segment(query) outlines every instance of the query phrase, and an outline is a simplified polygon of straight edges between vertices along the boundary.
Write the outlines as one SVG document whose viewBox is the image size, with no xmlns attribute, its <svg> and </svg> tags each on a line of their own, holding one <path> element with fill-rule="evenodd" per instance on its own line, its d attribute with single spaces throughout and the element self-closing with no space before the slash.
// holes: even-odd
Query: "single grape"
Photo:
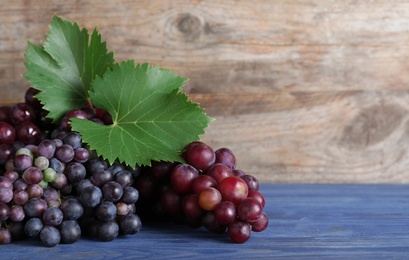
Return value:
<svg viewBox="0 0 409 260">
<path fill-rule="evenodd" d="M 170 179 L 172 186 L 175 190 L 176 191 L 180 193 L 188 193 L 192 191 L 192 183 L 195 178 L 199 176 L 199 174 L 197 170 L 192 166 L 188 164 L 180 164 L 173 168 L 170 178 Z"/>
<path fill-rule="evenodd" d="M 38 198 L 30 198 L 23 206 L 24 211 L 27 217 L 42 217 L 43 214 L 47 207 L 47 203 L 45 200 Z"/>
<path fill-rule="evenodd" d="M 222 196 L 223 201 L 228 201 L 232 202 L 235 206 L 238 206 L 242 200 L 244 200 L 248 195 L 248 187 L 246 183 L 243 179 L 234 176 L 230 176 L 230 177 L 225 178 L 219 183 L 217 188 L 220 192 Z"/>
<path fill-rule="evenodd" d="M 53 158 L 56 148 L 55 142 L 51 140 L 47 139 L 45 139 L 41 141 L 38 146 L 38 152 L 40 156 L 43 156 L 49 159 Z"/>
<path fill-rule="evenodd" d="M 69 182 L 70 181 L 72 183 L 76 183 L 80 181 L 86 177 L 86 169 L 84 165 L 80 163 L 76 162 L 71 162 L 66 165 L 64 172 Z"/>
<path fill-rule="evenodd" d="M 82 216 L 84 212 L 84 208 L 77 198 L 75 197 L 70 197 L 72 198 L 68 198 L 61 203 L 60 208 L 63 213 L 64 217 L 64 219 L 69 220 L 77 220 Z"/>
<path fill-rule="evenodd" d="M 8 203 L 8 202 L 12 201 L 13 197 L 13 189 L 11 188 L 0 188 L 0 202 L 4 203 Z"/>
<path fill-rule="evenodd" d="M 17 179 L 13 184 L 13 190 L 25 190 L 30 186 L 22 179 Z"/>
<path fill-rule="evenodd" d="M 195 219 L 200 218 L 204 215 L 205 211 L 201 208 L 199 204 L 198 199 L 199 196 L 196 194 L 191 194 L 185 196 L 182 201 L 182 206 L 183 212 L 187 219 L 188 218 Z"/>
<path fill-rule="evenodd" d="M 8 188 L 12 189 L 13 188 L 13 184 L 12 181 L 4 176 L 0 176 L 0 188 Z"/>
<path fill-rule="evenodd" d="M 73 220 L 64 220 L 58 227 L 61 237 L 61 243 L 67 244 L 71 244 L 74 243 L 80 239 L 81 235 L 81 229 L 77 221 Z"/>
<path fill-rule="evenodd" d="M 110 221 L 114 220 L 116 216 L 117 208 L 113 202 L 109 201 L 102 201 L 96 208 L 96 209 L 95 213 L 97 218 L 103 221 Z"/>
<path fill-rule="evenodd" d="M 254 222 L 258 220 L 263 211 L 263 209 L 257 199 L 253 198 L 250 197 L 245 199 L 238 205 L 237 210 L 238 217 L 243 221 L 250 223 Z"/>
<path fill-rule="evenodd" d="M 198 202 L 201 208 L 208 211 L 213 211 L 216 207 L 222 200 L 222 196 L 220 192 L 216 189 L 212 187 L 210 187 L 205 189 L 199 194 L 198 198 Z"/>
<path fill-rule="evenodd" d="M 65 164 L 61 162 L 61 161 L 56 158 L 51 158 L 49 161 L 50 165 L 48 166 L 56 171 L 56 172 L 60 173 L 64 172 L 65 168 Z"/>
<path fill-rule="evenodd" d="M 186 149 L 187 162 L 198 170 L 201 171 L 206 171 L 210 168 L 209 167 L 215 163 L 215 155 L 214 151 L 211 147 L 204 143 L 199 142 L 195 142 L 193 145 L 189 145 Z"/>
<path fill-rule="evenodd" d="M 262 212 L 261 217 L 260 215 L 259 219 L 254 222 L 251 223 L 252 229 L 252 231 L 256 232 L 260 232 L 265 230 L 268 226 L 269 220 L 267 214 L 264 212 Z"/>
<path fill-rule="evenodd" d="M 180 194 L 172 188 L 168 188 L 163 191 L 162 192 L 160 200 L 160 204 L 164 212 L 169 216 L 173 218 L 178 218 L 181 216 L 182 212 L 181 204 L 182 198 L 181 194 Z"/>
<path fill-rule="evenodd" d="M 70 145 L 74 150 L 81 147 L 82 145 L 82 139 L 80 134 L 76 132 L 69 132 L 63 139 L 63 143 L 66 144 Z"/>
<path fill-rule="evenodd" d="M 10 229 L 4 228 L 0 228 L 0 244 L 7 244 L 11 243 L 12 239 L 11 234 L 9 230 Z"/>
<path fill-rule="evenodd" d="M 98 226 L 97 227 L 97 238 L 102 241 L 106 242 L 114 240 L 118 235 L 119 233 L 119 227 L 116 221 L 111 221 L 103 222 L 105 221 L 100 221 Z"/>
<path fill-rule="evenodd" d="M 34 144 L 38 145 L 41 140 L 41 131 L 37 125 L 31 122 L 23 122 L 17 126 L 15 130 L 16 134 L 16 139 L 21 141 L 26 144 Z"/>
<path fill-rule="evenodd" d="M 38 184 L 34 184 L 29 186 L 28 186 L 26 190 L 29 197 L 30 198 L 41 198 L 43 195 L 43 188 Z"/>
<path fill-rule="evenodd" d="M 248 223 L 238 220 L 236 220 L 228 225 L 228 234 L 231 240 L 236 243 L 243 243 L 247 241 L 250 237 L 251 233 L 251 225 Z"/>
<path fill-rule="evenodd" d="M 142 226 L 142 224 L 141 220 L 138 215 L 134 214 L 129 214 L 123 217 L 118 220 L 119 227 L 120 229 L 120 233 L 124 235 L 136 234 L 137 233 L 141 230 Z"/>
<path fill-rule="evenodd" d="M 60 233 L 56 227 L 52 226 L 46 226 L 41 230 L 40 235 L 40 239 L 43 244 L 47 247 L 53 247 L 59 244 L 61 240 L 61 236 Z"/>
<path fill-rule="evenodd" d="M 226 148 L 221 148 L 215 151 L 215 163 L 221 163 L 225 165 L 231 169 L 235 169 L 236 165 L 236 158 L 234 154 L 230 149 Z"/>
<path fill-rule="evenodd" d="M 29 237 L 38 237 L 40 233 L 44 226 L 42 220 L 39 218 L 33 217 L 35 218 L 30 218 L 26 223 L 24 228 L 25 234 Z"/>
<path fill-rule="evenodd" d="M 37 156 L 39 157 L 35 158 L 34 162 L 34 166 L 35 166 L 41 170 L 43 170 L 43 171 L 49 167 L 49 160 L 44 156 Z"/>
<path fill-rule="evenodd" d="M 220 203 L 219 203 L 214 210 L 214 214 L 216 219 L 219 223 L 227 225 L 231 223 L 236 220 L 237 216 L 237 213 L 235 205 L 232 202 L 228 201 L 224 201 Z"/>
<path fill-rule="evenodd" d="M 223 224 L 222 224 L 216 220 L 213 210 L 208 212 L 207 211 L 202 219 L 202 224 L 204 228 L 213 233 L 219 234 L 223 234 L 226 230 L 227 226 Z"/>
<path fill-rule="evenodd" d="M 33 121 L 35 117 L 33 108 L 29 105 L 25 103 L 17 103 L 12 106 L 10 112 L 10 120 L 14 125 L 18 125 L 25 122 L 29 122 Z"/>
<path fill-rule="evenodd" d="M 80 198 L 79 196 L 81 202 L 85 207 L 89 207 L 91 208 L 95 207 L 101 202 L 102 198 L 102 193 L 100 189 L 96 186 L 92 185 L 94 186 L 91 186 L 84 188 L 80 194 Z"/>
<path fill-rule="evenodd" d="M 75 149 L 74 154 L 74 158 L 72 159 L 76 162 L 80 163 L 84 163 L 88 160 L 90 155 L 88 150 L 85 148 L 82 147 Z"/>
<path fill-rule="evenodd" d="M 35 97 L 40 91 L 31 87 L 29 87 L 26 91 L 24 97 L 25 103 L 29 105 L 34 109 L 38 109 L 42 108 L 42 105 L 39 100 Z"/>
<path fill-rule="evenodd" d="M 127 187 L 126 186 L 123 190 L 123 194 L 121 198 L 121 202 L 123 202 L 127 204 L 132 204 L 136 203 L 136 202 L 139 198 L 139 193 L 137 189 L 131 186 Z"/>
<path fill-rule="evenodd" d="M 24 170 L 22 177 L 25 181 L 25 182 L 29 184 L 29 185 L 38 184 L 42 181 L 43 177 L 43 173 L 42 172 L 39 168 L 31 166 Z"/>
<path fill-rule="evenodd" d="M 3 165 L 9 160 L 13 157 L 14 151 L 13 147 L 11 145 L 5 144 L 0 144 L 0 165 Z"/>
<path fill-rule="evenodd" d="M 5 203 L 4 202 L 0 202 L 0 221 L 4 221 L 8 219 L 10 214 L 10 207 Z"/>
<path fill-rule="evenodd" d="M 52 182 L 51 183 L 52 186 L 56 189 L 57 189 L 61 190 L 64 186 L 68 184 L 68 180 L 65 174 L 61 173 L 62 172 L 57 172 L 55 180 Z"/>
<path fill-rule="evenodd" d="M 241 177 L 245 175 L 245 172 L 241 170 L 237 169 L 233 169 L 232 171 L 232 175 L 237 177 Z"/>
<path fill-rule="evenodd" d="M 57 175 L 58 175 L 56 171 L 52 168 L 45 168 L 47 169 L 43 170 L 43 180 L 46 182 L 53 182 L 57 179 Z"/>
<path fill-rule="evenodd" d="M 24 210 L 22 206 L 18 205 L 12 205 L 10 209 L 9 219 L 13 222 L 20 222 L 24 220 L 25 216 Z"/>
<path fill-rule="evenodd" d="M 118 202 L 115 204 L 116 208 L 116 214 L 119 216 L 124 216 L 130 213 L 130 207 L 126 204 L 122 202 Z"/>
<path fill-rule="evenodd" d="M 113 174 L 107 169 L 100 171 L 93 173 L 93 174 L 90 179 L 93 184 L 98 187 L 101 187 L 108 182 L 112 181 L 114 178 Z"/>
<path fill-rule="evenodd" d="M 258 191 L 256 190 L 249 190 L 248 195 L 248 197 L 250 197 L 254 198 L 259 202 L 262 207 L 263 209 L 265 205 L 265 199 L 263 195 Z"/>
<path fill-rule="evenodd" d="M 65 163 L 72 161 L 74 157 L 74 148 L 67 144 L 64 144 L 59 147 L 56 148 L 55 157 L 62 162 Z"/>
<path fill-rule="evenodd" d="M 241 178 L 247 183 L 249 191 L 250 190 L 259 190 L 259 184 L 258 180 L 254 176 L 246 174 L 240 177 Z"/>
<path fill-rule="evenodd" d="M 47 202 L 59 200 L 60 199 L 60 195 L 58 191 L 55 189 L 51 187 L 47 187 L 43 189 L 43 194 L 42 198 Z"/>
<path fill-rule="evenodd" d="M 217 183 L 219 183 L 225 178 L 232 176 L 232 170 L 228 167 L 226 165 L 219 163 L 215 163 L 217 164 L 214 164 L 208 169 L 206 174 L 212 177 L 216 180 Z"/>
<path fill-rule="evenodd" d="M 112 173 L 114 174 L 114 181 L 118 183 L 124 188 L 132 185 L 133 183 L 133 177 L 132 173 L 127 170 L 121 170 L 115 173 L 112 172 L 112 169 L 111 172 Z"/>
<path fill-rule="evenodd" d="M 20 177 L 18 172 L 10 170 L 9 170 L 5 172 L 3 176 L 10 180 L 13 183 Z"/>
<path fill-rule="evenodd" d="M 118 183 L 114 181 L 110 181 L 106 183 L 105 183 L 102 188 L 102 193 L 105 200 L 115 202 L 119 200 L 122 196 L 123 194 L 123 190 L 122 186 Z"/>
<path fill-rule="evenodd" d="M 63 213 L 59 208 L 53 207 L 48 207 L 44 212 L 42 218 L 44 225 L 49 226 L 58 226 L 63 220 Z"/>
<path fill-rule="evenodd" d="M 150 170 L 151 174 L 154 176 L 157 181 L 162 182 L 167 182 L 169 181 L 172 170 L 176 165 L 172 162 L 160 161 L 152 161 L 151 167 Z"/>
<path fill-rule="evenodd" d="M 16 171 L 21 171 L 21 172 L 25 170 L 33 165 L 33 158 L 26 154 L 19 154 L 14 157 L 13 162 L 14 166 Z"/>
<path fill-rule="evenodd" d="M 13 143 L 15 139 L 16 135 L 15 130 L 13 126 L 6 122 L 0 121 L 0 144 L 7 144 L 9 145 Z"/>
<path fill-rule="evenodd" d="M 29 197 L 29 195 L 27 191 L 25 190 L 14 190 L 13 195 L 13 201 L 14 205 L 23 205 L 28 201 Z"/>
</svg>

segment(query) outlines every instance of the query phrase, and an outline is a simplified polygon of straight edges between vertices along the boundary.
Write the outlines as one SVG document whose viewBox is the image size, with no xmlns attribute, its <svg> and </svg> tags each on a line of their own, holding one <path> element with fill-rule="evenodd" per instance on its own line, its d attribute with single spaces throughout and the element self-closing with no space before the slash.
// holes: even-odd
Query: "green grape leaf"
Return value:
<svg viewBox="0 0 409 260">
<path fill-rule="evenodd" d="M 76 23 L 72 23 L 55 15 L 49 27 L 51 32 L 47 35 L 47 41 L 43 43 L 43 46 L 33 44 L 29 42 L 25 54 L 25 65 L 27 72 L 24 76 L 32 85 L 32 87 L 41 91 L 36 96 L 49 112 L 48 116 L 56 122 L 69 110 L 82 107 L 85 102 L 89 100 L 88 92 L 91 88 L 92 82 L 97 75 L 101 76 L 114 62 L 114 56 L 112 52 L 107 52 L 106 43 L 101 41 L 101 36 L 95 28 L 91 36 L 85 28 L 81 30 Z"/>
<path fill-rule="evenodd" d="M 199 135 L 204 134 L 204 130 L 212 120 L 197 103 L 191 102 L 181 90 L 186 79 L 178 76 L 168 70 L 164 70 L 147 64 L 138 64 L 136 67 L 133 60 L 114 65 L 112 70 L 108 70 L 102 77 L 98 77 L 94 80 L 93 87 L 89 94 L 92 102 L 95 106 L 106 110 L 112 115 L 113 125 L 101 125 L 87 120 L 75 118 L 71 118 L 71 126 L 74 131 L 78 131 L 82 136 L 84 142 L 111 163 L 117 160 L 132 167 L 139 165 L 150 165 L 152 160 L 161 161 L 182 161 L 181 152 L 188 143 L 199 139 Z"/>
</svg>

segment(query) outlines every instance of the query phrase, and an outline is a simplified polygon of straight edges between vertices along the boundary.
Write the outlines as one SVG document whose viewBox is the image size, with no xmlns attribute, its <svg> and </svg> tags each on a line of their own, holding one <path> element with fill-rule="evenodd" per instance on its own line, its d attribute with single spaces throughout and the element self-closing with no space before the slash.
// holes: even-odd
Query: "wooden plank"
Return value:
<svg viewBox="0 0 409 260">
<path fill-rule="evenodd" d="M 274 259 L 278 258 L 303 259 L 405 259 L 409 253 L 407 230 L 409 226 L 407 219 L 409 212 L 407 205 L 409 190 L 407 185 L 371 185 L 267 184 L 263 184 L 260 191 L 265 195 L 266 202 L 265 210 L 269 218 L 269 226 L 264 232 L 253 233 L 245 244 L 235 244 L 230 242 L 226 235 L 213 234 L 201 228 L 193 229 L 172 223 L 164 224 L 145 224 L 139 234 L 122 238 L 109 242 L 100 242 L 89 239 L 82 239 L 74 244 L 60 245 L 54 248 L 44 248 L 39 241 L 29 240 L 2 246 L 1 256 L 5 259 L 30 259 L 34 258 L 49 259 L 98 259 L 115 258 L 122 259 L 206 259 L 210 258 L 247 259 Z"/>
</svg>

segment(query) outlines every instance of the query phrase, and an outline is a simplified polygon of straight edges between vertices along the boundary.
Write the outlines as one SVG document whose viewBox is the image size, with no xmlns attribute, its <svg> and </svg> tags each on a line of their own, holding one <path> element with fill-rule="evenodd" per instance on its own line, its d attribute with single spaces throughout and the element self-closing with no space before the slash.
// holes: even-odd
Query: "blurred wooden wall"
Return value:
<svg viewBox="0 0 409 260">
<path fill-rule="evenodd" d="M 161 0 L 51 1 L 7 0 L 0 2 L 0 78 L 1 100 L 12 103 L 21 100 L 28 84 L 20 75 L 24 73 L 23 58 L 27 40 L 38 42 L 45 38 L 53 14 L 60 15 L 90 30 L 97 26 L 110 50 L 114 50 L 117 60 L 134 59 L 140 62 L 147 62 L 171 69 L 181 76 L 190 78 L 184 89 L 193 100 L 199 102 L 216 121 L 211 124 L 202 140 L 217 148 L 224 146 L 231 148 L 237 156 L 239 168 L 265 182 L 361 182 L 375 183 L 386 182 L 409 183 L 409 3 L 405 1 L 369 0 L 354 1 L 338 0 L 251 0 Z"/>
</svg>

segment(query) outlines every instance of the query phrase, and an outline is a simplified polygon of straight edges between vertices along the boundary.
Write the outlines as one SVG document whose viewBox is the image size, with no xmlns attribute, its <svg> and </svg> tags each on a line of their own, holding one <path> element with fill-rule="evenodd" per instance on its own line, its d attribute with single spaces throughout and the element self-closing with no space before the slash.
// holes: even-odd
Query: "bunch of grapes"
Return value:
<svg viewBox="0 0 409 260">
<path fill-rule="evenodd" d="M 101 124 L 111 124 L 112 120 L 106 111 L 86 107 L 70 111 L 56 125 L 46 118 L 47 113 L 34 96 L 39 92 L 32 88 L 26 91 L 25 102 L 9 106 L 0 106 L 0 244 L 6 244 L 14 240 L 29 238 L 40 239 L 45 246 L 55 246 L 60 243 L 74 243 L 83 235 L 88 235 L 103 241 L 110 241 L 121 235 L 137 234 L 142 226 L 141 220 L 135 212 L 135 203 L 139 197 L 139 192 L 134 186 L 134 178 L 140 173 L 140 167 L 130 168 L 118 163 L 110 165 L 90 151 L 83 142 L 80 134 L 70 130 L 69 119 L 73 117 L 88 119 Z"/>
<path fill-rule="evenodd" d="M 70 129 L 70 118 L 80 118 L 107 125 L 112 123 L 112 119 L 108 112 L 89 106 L 69 111 L 56 125 L 46 117 L 47 113 L 35 97 L 37 90 L 29 88 L 25 95 L 25 102 L 0 107 L 0 244 L 6 244 L 12 241 L 29 238 L 41 240 L 44 245 L 50 247 L 63 243 L 75 243 L 82 236 L 89 236 L 102 241 L 111 241 L 121 235 L 132 235 L 141 231 L 142 221 L 153 219 L 159 220 L 170 219 L 185 223 L 193 228 L 203 227 L 211 232 L 228 234 L 232 241 L 239 243 L 247 241 L 252 231 L 257 232 L 263 231 L 268 226 L 268 217 L 264 211 L 265 199 L 259 191 L 259 183 L 257 179 L 236 168 L 236 158 L 232 151 L 226 148 L 221 148 L 215 151 L 203 142 L 193 142 L 188 145 L 182 155 L 186 163 L 155 162 L 149 167 L 129 167 L 119 163 L 110 164 L 99 157 L 84 144 L 80 134 Z"/>
<path fill-rule="evenodd" d="M 186 164 L 175 164 L 167 162 L 154 162 L 149 170 L 141 174 L 136 180 L 136 186 L 140 193 L 140 200 L 136 203 L 137 211 L 143 219 L 173 220 L 184 223 L 193 228 L 203 227 L 211 232 L 223 234 L 227 232 L 231 240 L 237 243 L 242 243 L 250 239 L 251 231 L 260 232 L 266 229 L 268 225 L 268 218 L 263 209 L 265 205 L 265 198 L 259 191 L 259 182 L 254 176 L 246 174 L 242 170 L 236 169 L 236 158 L 233 152 L 227 148 L 221 148 L 215 151 L 208 144 L 199 141 L 188 144 L 183 154 Z"/>
</svg>

